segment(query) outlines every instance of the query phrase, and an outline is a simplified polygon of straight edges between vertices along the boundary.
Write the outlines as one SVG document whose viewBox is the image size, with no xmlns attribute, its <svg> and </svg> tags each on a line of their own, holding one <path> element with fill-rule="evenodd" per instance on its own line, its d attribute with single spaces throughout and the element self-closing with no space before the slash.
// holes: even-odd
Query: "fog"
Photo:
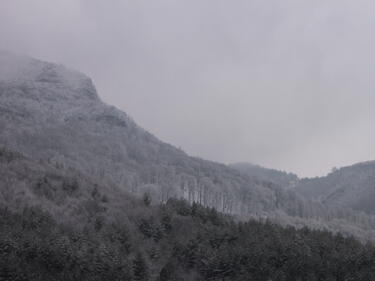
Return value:
<svg viewBox="0 0 375 281">
<path fill-rule="evenodd" d="M 290 0 L 239 0 L 235 1 L 213 0 L 102 1 L 96 0 L 0 0 L 0 49 L 26 54 L 41 59 L 60 63 L 81 71 L 92 77 L 103 100 L 127 112 L 137 123 L 163 140 L 183 149 L 191 155 L 226 163 L 245 161 L 296 173 L 303 177 L 327 174 L 333 166 L 342 166 L 375 158 L 375 133 L 373 129 L 375 96 L 374 92 L 375 38 L 373 34 L 375 19 L 372 14 L 375 2 L 367 0 L 350 1 L 346 0 L 308 1 Z"/>
</svg>

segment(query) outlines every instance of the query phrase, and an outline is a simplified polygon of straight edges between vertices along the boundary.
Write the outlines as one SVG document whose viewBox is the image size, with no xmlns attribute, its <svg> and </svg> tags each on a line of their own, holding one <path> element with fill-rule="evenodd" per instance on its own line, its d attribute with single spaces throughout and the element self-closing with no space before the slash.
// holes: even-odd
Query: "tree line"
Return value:
<svg viewBox="0 0 375 281">
<path fill-rule="evenodd" d="M 258 221 L 236 222 L 232 217 L 219 213 L 215 210 L 195 203 L 191 204 L 184 200 L 170 199 L 164 204 L 152 205 L 149 198 L 146 194 L 142 200 L 135 200 L 129 210 L 117 214 L 114 218 L 101 209 L 94 210 L 86 220 L 61 222 L 41 206 L 24 207 L 23 210 L 15 210 L 5 207 L 0 208 L 0 280 L 28 280 L 32 281 L 57 280 L 136 280 L 181 281 L 202 280 L 306 281 L 328 280 L 337 281 L 345 280 L 368 281 L 375 280 L 375 247 L 371 244 L 364 245 L 353 238 L 334 235 L 328 232 L 279 226 L 268 221 Z M 100 199 L 100 204 L 104 206 L 111 203 Z"/>
</svg>

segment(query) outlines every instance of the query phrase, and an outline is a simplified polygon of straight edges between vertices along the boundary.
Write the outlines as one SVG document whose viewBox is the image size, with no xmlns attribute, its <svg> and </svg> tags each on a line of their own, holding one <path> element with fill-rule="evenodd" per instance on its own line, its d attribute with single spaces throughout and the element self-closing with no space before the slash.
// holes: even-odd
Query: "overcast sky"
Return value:
<svg viewBox="0 0 375 281">
<path fill-rule="evenodd" d="M 334 166 L 342 166 L 361 161 L 375 159 L 375 19 L 373 15 L 375 2 L 370 0 L 179 0 L 31 0 L 0 0 L 0 48 L 63 64 L 81 71 L 92 77 L 103 100 L 120 108 L 133 117 L 137 123 L 163 140 L 181 148 L 191 155 L 226 163 L 245 161 L 297 173 L 301 176 L 325 175 Z"/>
</svg>

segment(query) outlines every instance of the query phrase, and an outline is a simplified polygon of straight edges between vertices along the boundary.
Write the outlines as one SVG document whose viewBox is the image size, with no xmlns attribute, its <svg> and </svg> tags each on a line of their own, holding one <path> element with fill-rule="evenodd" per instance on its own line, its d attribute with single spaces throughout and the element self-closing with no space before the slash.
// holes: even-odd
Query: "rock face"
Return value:
<svg viewBox="0 0 375 281">
<path fill-rule="evenodd" d="M 182 197 L 192 202 L 198 202 L 227 213 L 246 215 L 271 211 L 276 209 L 280 190 L 272 184 L 263 184 L 227 166 L 190 157 L 180 150 L 159 140 L 135 124 L 133 120 L 123 112 L 102 102 L 98 96 L 92 82 L 87 76 L 59 65 L 1 52 L 0 60 L 0 145 L 22 153 L 26 156 L 48 162 L 65 169 L 73 168 L 89 176 L 97 181 L 115 186 L 137 194 L 148 192 L 158 201 L 164 201 L 171 197 Z"/>
<path fill-rule="evenodd" d="M 316 200 L 330 206 L 345 207 L 349 207 L 353 209 L 363 211 L 371 214 L 375 214 L 375 161 L 356 164 L 352 166 L 342 168 L 334 171 L 325 177 L 301 180 L 295 188 L 295 191 L 307 198 Z"/>
</svg>

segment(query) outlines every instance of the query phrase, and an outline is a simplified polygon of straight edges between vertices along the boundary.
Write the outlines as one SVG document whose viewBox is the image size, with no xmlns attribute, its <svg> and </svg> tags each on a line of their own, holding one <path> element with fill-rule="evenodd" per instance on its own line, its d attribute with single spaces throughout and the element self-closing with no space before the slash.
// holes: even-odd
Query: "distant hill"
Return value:
<svg viewBox="0 0 375 281">
<path fill-rule="evenodd" d="M 294 190 L 306 198 L 316 200 L 330 206 L 347 207 L 373 214 L 375 213 L 375 164 L 374 160 L 369 162 L 360 163 L 350 166 L 336 169 L 325 177 L 314 178 L 310 179 L 304 179 L 300 181 Z"/>
<path fill-rule="evenodd" d="M 297 175 L 272 169 L 268 169 L 260 166 L 248 163 L 238 163 L 230 165 L 232 167 L 254 179 L 264 182 L 270 182 L 286 190 L 293 191 L 307 199 L 316 201 L 330 207 L 351 208 L 355 210 L 362 211 L 371 214 L 375 214 L 375 161 L 369 161 L 338 169 L 334 169 L 331 173 L 324 177 L 308 178 L 300 179 Z"/>
</svg>

